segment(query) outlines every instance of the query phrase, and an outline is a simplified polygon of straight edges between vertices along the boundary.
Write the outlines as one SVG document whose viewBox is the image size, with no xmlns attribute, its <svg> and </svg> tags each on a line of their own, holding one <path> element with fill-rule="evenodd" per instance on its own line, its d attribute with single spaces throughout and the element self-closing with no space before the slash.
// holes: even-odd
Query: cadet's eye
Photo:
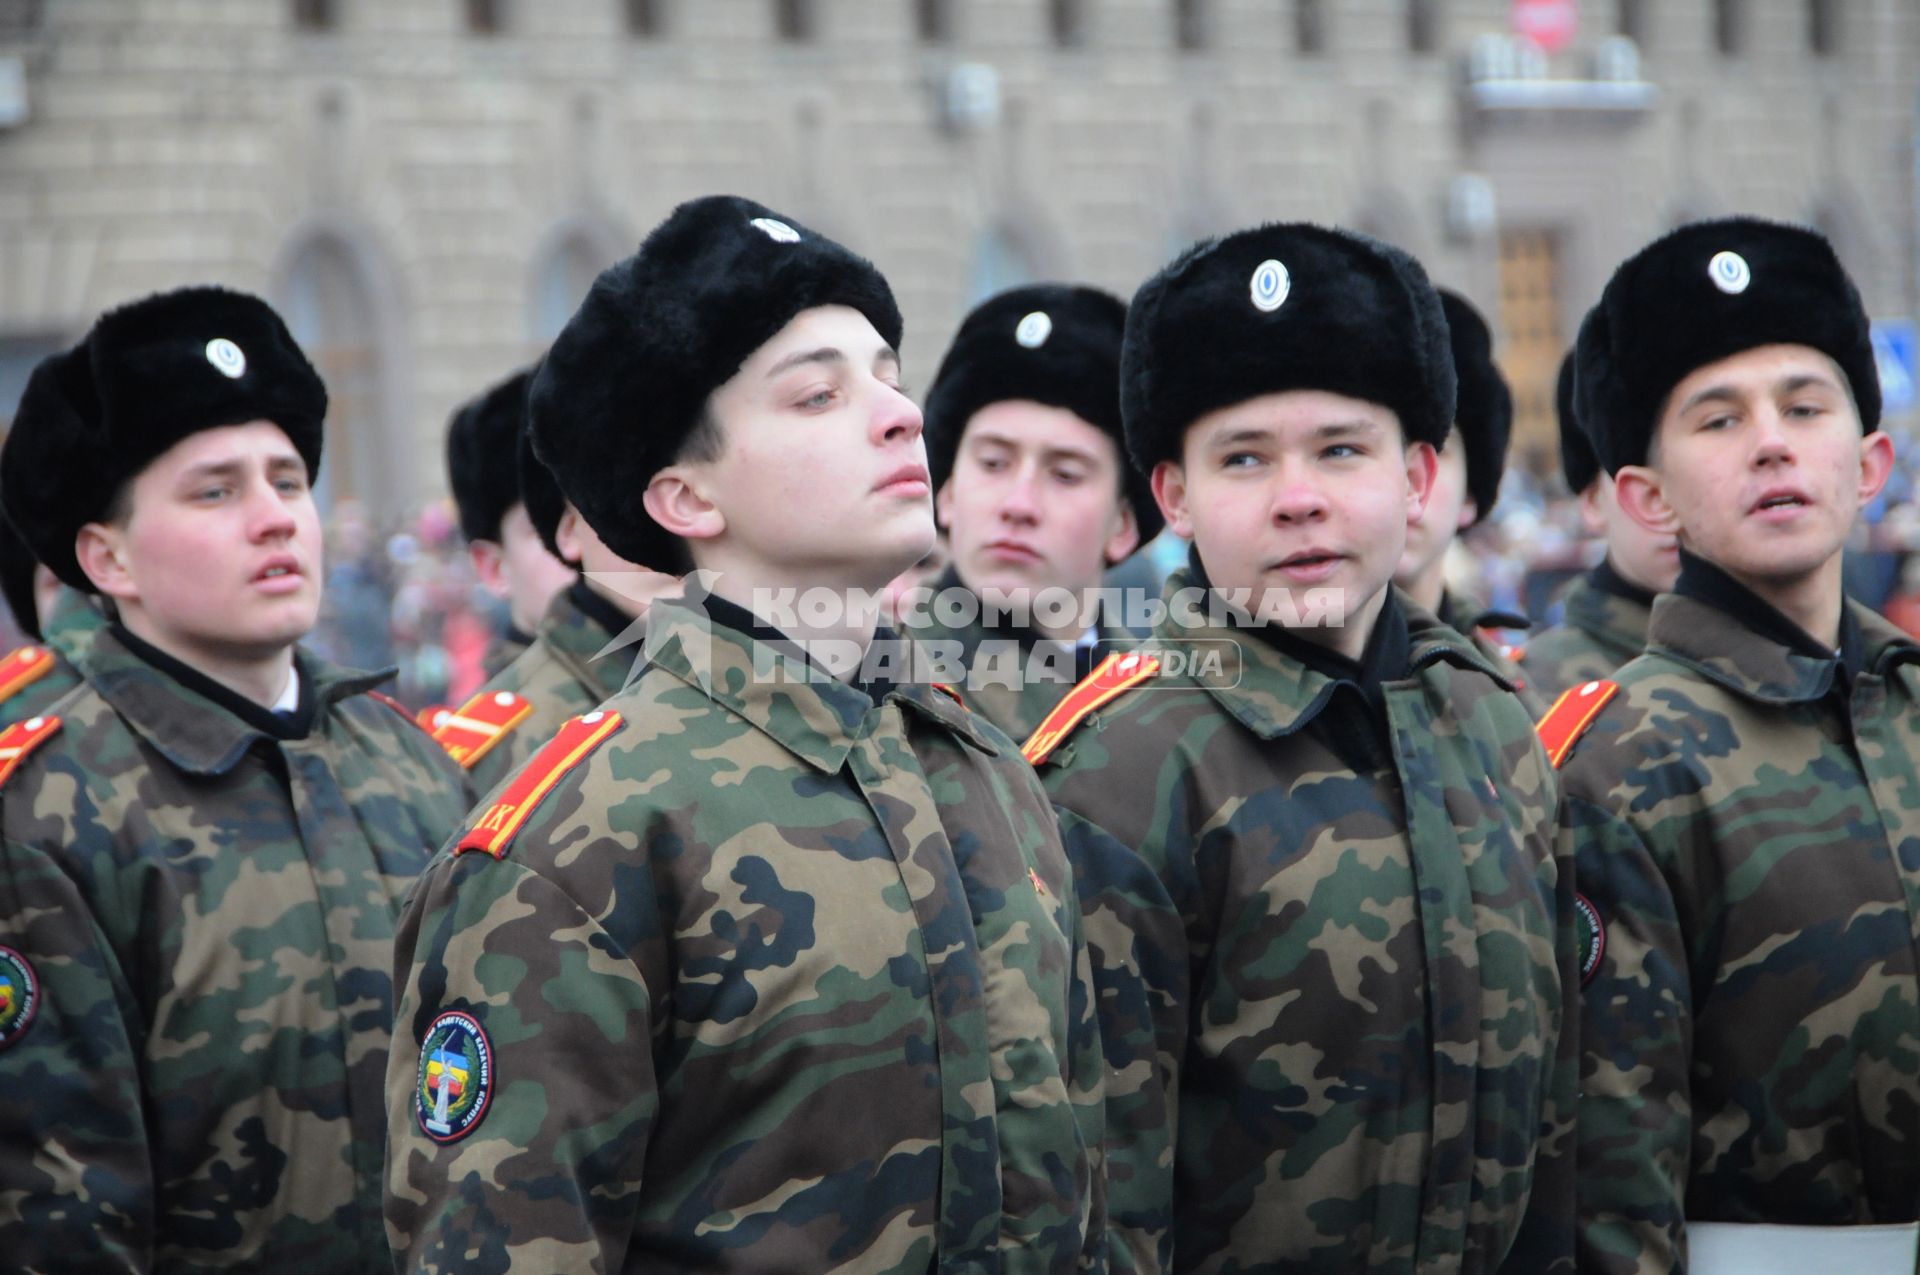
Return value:
<svg viewBox="0 0 1920 1275">
<path fill-rule="evenodd" d="M 1360 457 L 1364 454 L 1358 446 L 1346 443 L 1332 444 L 1324 449 L 1322 454 L 1324 458 L 1337 460 Z"/>
<path fill-rule="evenodd" d="M 1719 431 L 1730 427 L 1736 423 L 1736 417 L 1729 413 L 1720 413 L 1705 418 L 1700 425 L 1701 431 Z"/>
<path fill-rule="evenodd" d="M 1074 486 L 1083 482 L 1085 476 L 1080 471 L 1073 469 L 1054 469 L 1054 476 L 1056 481 L 1065 486 Z"/>
<path fill-rule="evenodd" d="M 822 389 L 802 399 L 801 406 L 814 409 L 823 408 L 831 405 L 837 396 L 833 389 Z"/>
<path fill-rule="evenodd" d="M 1247 452 L 1232 452 L 1223 457 L 1221 461 L 1221 469 L 1235 469 L 1250 468 L 1259 464 L 1261 460 L 1260 456 Z"/>
</svg>

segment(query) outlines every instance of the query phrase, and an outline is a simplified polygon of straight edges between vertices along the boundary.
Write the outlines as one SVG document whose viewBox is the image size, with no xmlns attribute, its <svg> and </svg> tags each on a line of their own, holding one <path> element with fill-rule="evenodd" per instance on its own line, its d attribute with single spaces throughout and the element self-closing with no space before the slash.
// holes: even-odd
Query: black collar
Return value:
<svg viewBox="0 0 1920 1275">
<path fill-rule="evenodd" d="M 633 619 L 591 586 L 583 576 L 578 576 L 568 588 L 568 597 L 580 611 L 604 631 L 609 639 L 619 638 L 633 623 Z"/>
<path fill-rule="evenodd" d="M 1619 574 L 1608 556 L 1588 572 L 1588 582 L 1602 593 L 1645 607 L 1651 607 L 1655 594 L 1632 583 Z"/>
<path fill-rule="evenodd" d="M 1844 683 L 1849 684 L 1864 670 L 1866 662 L 1865 637 L 1843 594 L 1840 621 L 1839 649 L 1826 647 L 1778 610 L 1714 563 L 1681 549 L 1681 572 L 1673 592 L 1717 609 L 1752 632 L 1797 654 L 1824 661 L 1838 660 Z"/>
<path fill-rule="evenodd" d="M 305 738 L 311 731 L 315 717 L 314 680 L 305 669 L 299 670 L 298 706 L 290 713 L 280 713 L 229 688 L 180 660 L 137 637 L 115 620 L 111 626 L 112 632 L 128 651 L 184 687 L 222 707 L 248 725 L 276 739 L 293 740 Z"/>
<path fill-rule="evenodd" d="M 504 642 L 521 647 L 530 646 L 534 640 L 534 635 L 526 632 L 517 626 L 513 621 L 509 620 L 502 636 Z"/>
<path fill-rule="evenodd" d="M 690 592 L 686 601 L 689 606 L 703 609 L 712 621 L 752 640 L 768 644 L 804 659 L 823 678 L 841 682 L 864 694 L 877 705 L 896 688 L 897 682 L 883 676 L 870 680 L 837 678 L 808 655 L 803 645 L 780 630 L 768 624 L 745 607 L 712 593 L 703 593 L 696 597 Z M 904 656 L 907 649 L 902 639 L 890 629 L 883 626 L 876 629 L 865 664 L 884 667 L 885 663 L 871 658 L 877 649 L 889 649 Z"/>
</svg>

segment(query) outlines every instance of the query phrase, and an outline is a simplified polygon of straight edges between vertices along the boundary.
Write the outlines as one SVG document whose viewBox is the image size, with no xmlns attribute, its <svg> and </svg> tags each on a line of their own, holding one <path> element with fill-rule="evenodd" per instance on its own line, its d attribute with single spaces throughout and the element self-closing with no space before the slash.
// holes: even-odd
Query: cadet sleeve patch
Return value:
<svg viewBox="0 0 1920 1275">
<path fill-rule="evenodd" d="M 416 1084 L 416 1115 L 422 1131 L 439 1143 L 457 1142 L 476 1128 L 487 1111 L 495 1084 L 494 1061 L 490 1039 L 477 1019 L 463 1011 L 445 1011 L 432 1022 L 422 1041 Z"/>
<path fill-rule="evenodd" d="M 0 786 L 4 786 L 21 763 L 40 745 L 57 734 L 61 727 L 61 719 L 53 716 L 38 716 L 13 724 L 0 734 Z"/>
<path fill-rule="evenodd" d="M 1579 972 L 1580 987 L 1584 988 L 1595 977 L 1606 948 L 1606 935 L 1603 921 L 1595 905 L 1583 894 L 1575 894 L 1576 921 L 1578 932 Z"/>
<path fill-rule="evenodd" d="M 1591 681 L 1565 691 L 1539 720 L 1536 730 L 1555 769 L 1561 766 L 1577 742 L 1601 711 L 1620 689 L 1617 683 L 1610 681 Z"/>
<path fill-rule="evenodd" d="M 443 717 L 436 716 L 432 730 L 433 737 L 464 768 L 470 769 L 532 713 L 533 707 L 530 701 L 510 691 L 481 691 L 455 711 Z"/>
<path fill-rule="evenodd" d="M 500 859 L 527 818 L 560 778 L 585 758 L 606 739 L 621 728 L 623 721 L 619 712 L 597 711 L 570 719 L 518 773 L 455 847 L 455 855 L 477 849 Z"/>
<path fill-rule="evenodd" d="M 0 661 L 0 702 L 6 701 L 23 689 L 45 676 L 55 665 L 56 657 L 51 650 L 40 646 L 30 645 L 14 651 Z"/>
<path fill-rule="evenodd" d="M 21 1039 L 32 1024 L 39 1005 L 40 987 L 33 966 L 22 954 L 9 947 L 0 946 L 0 1052 Z"/>
<path fill-rule="evenodd" d="M 1039 766 L 1087 716 L 1140 683 L 1156 675 L 1161 667 L 1157 657 L 1137 653 L 1111 654 L 1063 698 L 1040 724 L 1022 747 L 1022 753 L 1031 765 Z"/>
</svg>

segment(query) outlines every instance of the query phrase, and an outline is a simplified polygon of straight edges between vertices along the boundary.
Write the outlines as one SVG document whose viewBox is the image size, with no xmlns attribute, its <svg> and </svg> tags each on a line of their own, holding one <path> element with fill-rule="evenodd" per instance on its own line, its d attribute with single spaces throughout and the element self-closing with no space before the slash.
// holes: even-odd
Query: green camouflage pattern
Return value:
<svg viewBox="0 0 1920 1275">
<path fill-rule="evenodd" d="M 1535 694 L 1549 706 L 1565 691 L 1594 680 L 1611 678 L 1617 670 L 1640 653 L 1645 645 L 1652 608 L 1598 588 L 1583 574 L 1565 591 L 1563 621 L 1528 639 L 1525 650 L 1525 668 Z"/>
<path fill-rule="evenodd" d="M 488 679 L 496 677 L 525 653 L 533 643 L 534 635 L 528 635 L 509 625 L 506 629 L 493 637 L 482 657 L 481 668 Z"/>
<path fill-rule="evenodd" d="M 1496 636 L 1505 615 L 1491 612 L 1478 598 L 1448 589 L 1443 593 L 1438 615 L 1440 621 L 1468 639 L 1518 695 L 1526 709 L 1537 719 L 1551 704 L 1551 698 L 1543 698 L 1531 680 L 1531 644 L 1510 647 Z"/>
<path fill-rule="evenodd" d="M 637 642 L 600 657 L 610 639 L 603 626 L 583 611 L 566 588 L 555 595 L 531 644 L 483 687 L 483 693 L 512 692 L 526 699 L 533 708 L 527 719 L 506 733 L 470 769 L 475 790 L 483 793 L 522 766 L 570 718 L 589 711 L 620 690 L 642 649 Z"/>
<path fill-rule="evenodd" d="M 1558 785 L 1526 713 L 1495 671 L 1465 639 L 1402 599 L 1410 627 L 1412 676 L 1386 684 L 1393 759 L 1372 775 L 1353 771 L 1314 728 L 1332 684 L 1251 632 L 1172 609 L 1154 639 L 1166 653 L 1225 645 L 1238 654 L 1219 666 L 1138 685 L 1086 719 L 1040 767 L 1059 808 L 1087 919 L 1109 1071 L 1107 1164 L 1113 1269 L 1212 1272 L 1553 1272 L 1570 1270 L 1575 1045 L 1563 1028 L 1563 990 L 1573 978 L 1572 873 L 1555 855 Z M 1168 597 L 1191 583 L 1183 571 L 1168 581 Z"/>
<path fill-rule="evenodd" d="M 1920 1216 L 1920 976 L 1915 947 L 1920 897 L 1920 646 L 1866 608 L 1852 606 L 1867 642 L 1866 670 L 1847 691 L 1834 691 L 1839 663 L 1795 653 L 1702 601 L 1666 594 L 1654 603 L 1646 652 L 1615 674 L 1620 690 L 1579 740 L 1561 770 L 1580 889 L 1601 917 L 1605 942 L 1581 999 L 1583 1095 L 1579 1123 L 1581 1271 L 1665 1273 L 1684 1269 L 1685 1220 L 1808 1225 L 1909 1222 Z"/>
<path fill-rule="evenodd" d="M 80 685 L 82 679 L 74 663 L 91 645 L 94 633 L 105 626 L 105 619 L 94 600 L 64 584 L 60 589 L 50 618 L 42 627 L 44 641 L 40 643 L 55 655 L 55 663 L 47 672 L 0 702 L 0 730 L 38 715 Z"/>
<path fill-rule="evenodd" d="M 0 1264 L 12 1271 L 249 1270 L 368 1272 L 389 1270 L 379 1199 L 394 926 L 403 893 L 469 805 L 460 772 L 422 730 L 363 692 L 386 676 L 348 673 L 302 653 L 299 664 L 320 708 L 306 739 L 276 740 L 132 654 L 111 630 L 101 629 L 79 663 L 87 682 L 52 707 L 63 725 L 0 789 L 0 943 L 22 952 L 37 970 L 44 996 L 37 1018 L 0 1057 Z"/>
<path fill-rule="evenodd" d="M 1100 1268 L 1105 1234 L 1099 1163 L 1103 1081 L 1091 982 L 1067 861 L 1043 790 L 1008 738 L 928 685 L 900 685 L 877 704 L 854 686 L 811 679 L 799 655 L 721 627 L 676 599 L 652 604 L 647 667 L 605 706 L 625 724 L 552 785 L 499 859 L 477 851 L 438 857 L 411 900 L 399 934 L 402 1036 L 388 1076 L 388 1231 L 403 1271 L 1059 1272 Z M 496 1072 L 490 1108 L 460 1141 L 439 1144 L 424 1133 L 416 1105 L 418 1042 L 446 1010 L 472 1014 L 489 1034 Z M 497 825 L 496 792 L 476 810 L 481 826 Z"/>
</svg>

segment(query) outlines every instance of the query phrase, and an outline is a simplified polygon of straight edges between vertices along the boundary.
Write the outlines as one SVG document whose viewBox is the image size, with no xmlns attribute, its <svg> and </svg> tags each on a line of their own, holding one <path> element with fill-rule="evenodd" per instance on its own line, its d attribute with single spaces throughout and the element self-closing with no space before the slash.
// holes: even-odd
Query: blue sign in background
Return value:
<svg viewBox="0 0 1920 1275">
<path fill-rule="evenodd" d="M 1871 337 L 1882 391 L 1883 411 L 1889 415 L 1912 411 L 1916 404 L 1916 325 L 1913 319 L 1879 321 L 1871 325 Z"/>
</svg>

